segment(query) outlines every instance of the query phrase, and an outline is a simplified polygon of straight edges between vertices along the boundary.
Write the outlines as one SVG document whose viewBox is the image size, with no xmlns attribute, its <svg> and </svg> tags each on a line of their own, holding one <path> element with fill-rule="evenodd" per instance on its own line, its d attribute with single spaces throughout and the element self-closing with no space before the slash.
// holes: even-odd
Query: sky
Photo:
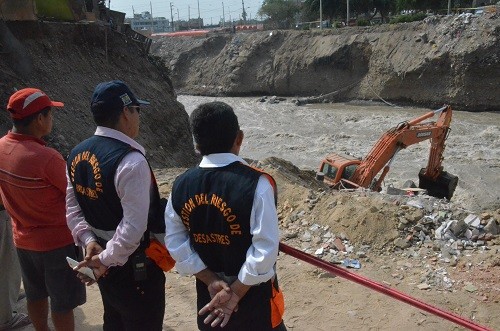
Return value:
<svg viewBox="0 0 500 331">
<path fill-rule="evenodd" d="M 204 24 L 215 24 L 221 20 L 223 15 L 223 3 L 224 5 L 224 17 L 226 22 L 239 19 L 243 9 L 242 0 L 106 0 L 106 2 L 110 1 L 110 9 L 118 11 L 125 12 L 127 17 L 132 17 L 134 12 L 137 14 L 146 11 L 151 12 L 151 6 L 154 17 L 164 17 L 171 20 L 170 2 L 173 5 L 172 10 L 175 22 L 178 18 L 177 12 L 180 20 L 185 20 L 198 17 L 198 4 L 199 2 L 200 17 L 204 19 Z M 263 0 L 243 0 L 248 19 L 252 19 L 256 18 L 257 12 L 262 4 Z"/>
</svg>

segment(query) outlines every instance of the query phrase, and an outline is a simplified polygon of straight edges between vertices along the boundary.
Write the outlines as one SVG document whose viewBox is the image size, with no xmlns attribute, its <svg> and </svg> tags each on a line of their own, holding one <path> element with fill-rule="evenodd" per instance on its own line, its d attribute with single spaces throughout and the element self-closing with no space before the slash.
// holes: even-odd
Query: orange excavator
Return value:
<svg viewBox="0 0 500 331">
<path fill-rule="evenodd" d="M 331 154 L 322 160 L 317 176 L 317 180 L 322 180 L 333 188 L 368 188 L 375 191 L 381 191 L 381 186 L 397 153 L 408 146 L 431 139 L 431 147 L 427 167 L 420 170 L 419 177 L 419 188 L 426 190 L 429 195 L 450 200 L 458 183 L 458 177 L 443 171 L 442 163 L 446 140 L 449 132 L 452 115 L 452 110 L 450 106 L 444 106 L 439 109 L 425 114 L 412 120 L 403 122 L 384 133 L 363 160 L 346 155 Z M 423 122 L 437 114 L 440 114 L 436 121 Z M 378 179 L 375 177 L 382 171 Z"/>
</svg>

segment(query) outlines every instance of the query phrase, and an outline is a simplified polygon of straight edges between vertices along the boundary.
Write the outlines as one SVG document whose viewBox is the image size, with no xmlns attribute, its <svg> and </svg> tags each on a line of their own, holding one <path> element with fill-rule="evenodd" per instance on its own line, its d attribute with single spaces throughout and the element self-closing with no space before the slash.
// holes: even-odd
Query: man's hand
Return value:
<svg viewBox="0 0 500 331">
<path fill-rule="evenodd" d="M 222 280 L 215 280 L 208 285 L 208 290 L 211 298 L 213 299 L 216 294 L 222 290 L 227 291 L 225 292 L 230 293 L 230 288 L 228 284 Z"/>
<path fill-rule="evenodd" d="M 85 254 L 84 260 L 89 260 L 95 255 L 96 255 L 100 254 L 103 250 L 103 248 L 95 241 L 93 241 L 89 243 L 85 248 L 86 256 Z"/>
<path fill-rule="evenodd" d="M 199 315 L 203 315 L 209 313 L 207 317 L 205 318 L 204 323 L 209 324 L 214 327 L 220 324 L 220 327 L 224 327 L 228 323 L 233 312 L 236 312 L 238 309 L 238 303 L 240 299 L 236 294 L 230 290 L 223 288 L 213 296 L 212 300 L 199 311 Z"/>
<path fill-rule="evenodd" d="M 108 267 L 102 264 L 99 258 L 98 254 L 102 252 L 103 248 L 96 242 L 92 241 L 85 247 L 86 254 L 83 261 L 80 262 L 73 270 L 77 271 L 83 267 L 88 267 L 92 269 L 96 279 L 98 279 L 106 275 Z M 81 273 L 78 273 L 78 277 L 81 281 L 83 283 L 89 286 L 95 283 L 96 281 L 85 275 Z"/>
</svg>

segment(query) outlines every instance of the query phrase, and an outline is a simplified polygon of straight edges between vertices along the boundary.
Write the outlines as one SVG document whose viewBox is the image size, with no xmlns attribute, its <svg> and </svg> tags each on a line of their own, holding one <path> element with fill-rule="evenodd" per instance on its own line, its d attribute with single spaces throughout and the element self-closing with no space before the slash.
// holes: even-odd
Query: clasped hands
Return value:
<svg viewBox="0 0 500 331">
<path fill-rule="evenodd" d="M 83 267 L 87 267 L 91 268 L 97 280 L 101 277 L 103 277 L 107 274 L 108 268 L 104 265 L 101 262 L 98 255 L 104 250 L 98 243 L 93 241 L 89 243 L 86 247 L 86 255 L 82 261 L 72 270 L 79 271 L 77 270 Z M 87 276 L 82 273 L 78 273 L 77 275 L 81 282 L 89 286 L 95 283 L 96 281 Z"/>
<path fill-rule="evenodd" d="M 233 312 L 238 311 L 238 303 L 240 299 L 231 289 L 228 284 L 221 280 L 218 280 L 211 283 L 208 287 L 209 295 L 213 299 L 198 312 L 199 315 L 203 315 L 209 313 L 203 322 L 206 324 L 210 324 L 212 328 L 220 324 L 220 327 L 224 327 L 229 321 Z"/>
</svg>

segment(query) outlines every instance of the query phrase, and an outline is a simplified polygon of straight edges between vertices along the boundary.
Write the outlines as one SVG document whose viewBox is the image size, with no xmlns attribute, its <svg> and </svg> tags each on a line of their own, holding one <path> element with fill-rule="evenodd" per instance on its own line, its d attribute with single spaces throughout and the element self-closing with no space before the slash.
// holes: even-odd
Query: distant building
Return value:
<svg viewBox="0 0 500 331">
<path fill-rule="evenodd" d="M 150 33 L 154 33 L 171 32 L 172 28 L 169 21 L 164 17 L 152 17 L 151 13 L 147 11 L 140 14 L 134 14 L 134 18 L 127 18 L 125 22 L 130 23 L 132 30 L 139 32 L 147 31 Z"/>
</svg>

